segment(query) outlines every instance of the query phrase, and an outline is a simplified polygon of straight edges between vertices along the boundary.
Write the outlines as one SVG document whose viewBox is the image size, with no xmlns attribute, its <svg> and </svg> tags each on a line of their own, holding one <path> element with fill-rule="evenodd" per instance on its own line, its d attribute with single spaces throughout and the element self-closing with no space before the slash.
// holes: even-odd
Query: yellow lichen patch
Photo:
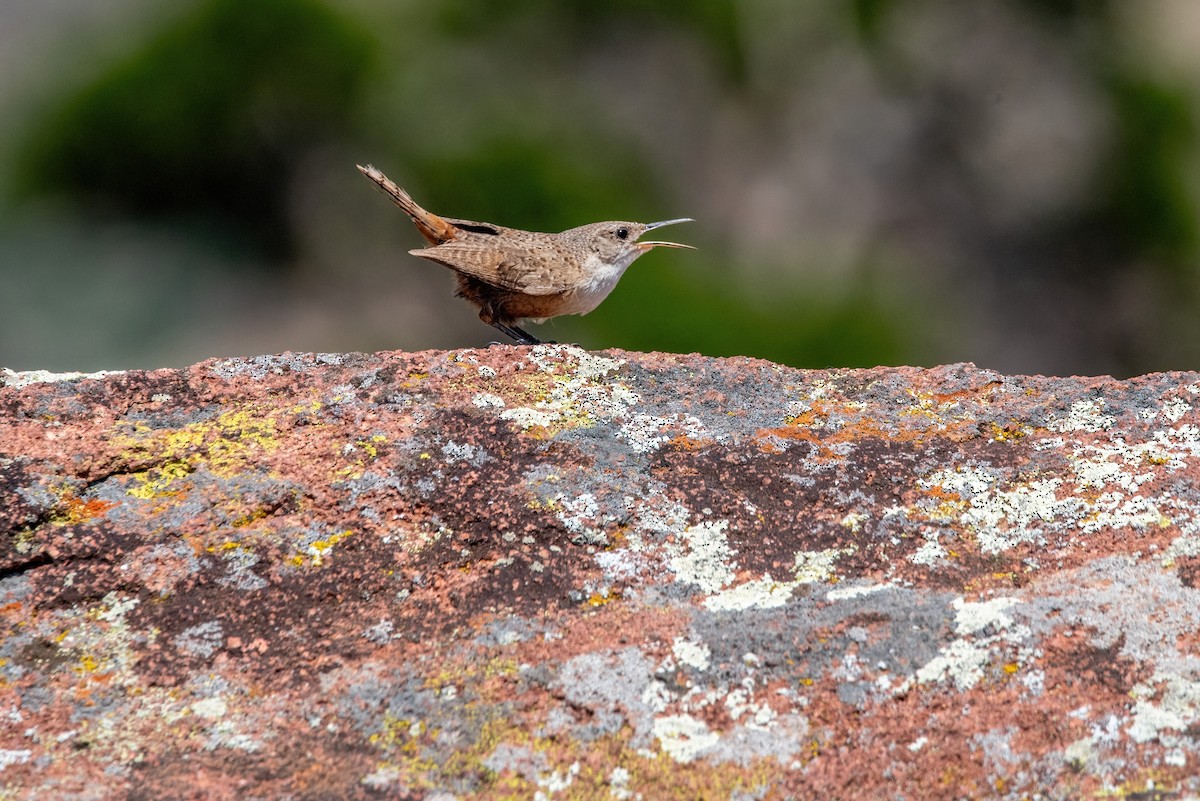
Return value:
<svg viewBox="0 0 1200 801">
<path fill-rule="evenodd" d="M 307 402 L 294 405 L 288 411 L 293 414 L 304 414 L 316 412 L 321 410 L 322 404 L 319 400 L 313 399 Z"/>
<path fill-rule="evenodd" d="M 487 662 L 485 666 L 483 674 L 486 678 L 507 677 L 518 675 L 520 668 L 519 663 L 514 659 L 510 657 L 498 657 Z"/>
<path fill-rule="evenodd" d="M 354 536 L 355 532 L 351 530 L 347 530 L 330 535 L 322 540 L 317 540 L 309 545 L 306 553 L 298 553 L 289 558 L 288 562 L 295 566 L 303 566 L 307 560 L 313 567 L 319 567 L 323 565 L 327 557 L 336 545 L 349 537 Z"/>
<path fill-rule="evenodd" d="M 1171 459 L 1170 455 L 1161 451 L 1148 451 L 1142 454 L 1142 462 L 1150 466 L 1160 466 L 1170 463 Z"/>
<path fill-rule="evenodd" d="M 394 716 L 390 713 L 385 713 L 384 718 L 380 725 L 380 730 L 370 735 L 368 741 L 371 745 L 388 750 L 398 749 L 403 753 L 416 753 L 416 738 L 420 735 L 423 724 Z"/>
<path fill-rule="evenodd" d="M 235 518 L 230 525 L 235 528 L 242 528 L 250 525 L 266 517 L 270 514 L 270 510 L 259 507 L 242 514 Z"/>
<path fill-rule="evenodd" d="M 184 477 L 193 471 L 187 463 L 180 461 L 171 461 L 149 470 L 133 474 L 133 478 L 140 483 L 126 491 L 128 495 L 147 500 L 170 494 L 170 487 L 177 480 Z"/>
<path fill-rule="evenodd" d="M 954 407 L 957 403 L 939 403 L 936 397 L 931 392 L 921 392 L 911 388 L 907 391 L 914 403 L 898 412 L 899 416 L 914 417 L 919 417 L 934 423 L 942 422 L 942 413 Z"/>
<path fill-rule="evenodd" d="M 989 424 L 990 437 L 993 441 L 1002 442 L 1010 442 L 1019 440 L 1031 433 L 1033 429 L 1027 425 L 1015 420 L 1012 420 L 1003 426 L 993 422 Z"/>
<path fill-rule="evenodd" d="M 604 593 L 592 593 L 586 601 L 587 606 L 598 607 L 606 605 L 622 598 L 622 593 L 618 590 L 610 590 Z"/>
<path fill-rule="evenodd" d="M 355 446 L 363 451 L 369 459 L 373 460 L 378 457 L 378 449 L 376 445 L 387 442 L 387 437 L 383 435 L 375 435 L 369 439 L 359 440 L 355 441 Z"/>
<path fill-rule="evenodd" d="M 140 423 L 124 425 L 109 441 L 122 450 L 122 457 L 131 462 L 152 462 L 156 466 L 132 474 L 135 485 L 126 491 L 131 496 L 148 499 L 170 494 L 173 483 L 202 467 L 217 476 L 228 477 L 239 474 L 261 453 L 274 451 L 278 446 L 275 420 L 270 416 L 260 417 L 255 410 L 243 409 L 224 412 L 213 420 L 188 424 L 182 428 L 170 430 L 154 430 Z"/>
<path fill-rule="evenodd" d="M 586 799 L 637 798 L 672 800 L 734 797 L 740 793 L 759 798 L 773 798 L 769 789 L 783 778 L 785 768 L 774 757 L 754 760 L 749 765 L 731 761 L 716 763 L 693 761 L 684 768 L 667 754 L 631 748 L 625 736 L 611 735 L 584 742 L 562 737 L 546 738 L 511 737 L 515 732 L 508 731 L 486 752 L 480 753 L 479 762 L 498 752 L 529 753 L 529 761 L 498 767 L 495 761 L 483 767 L 486 782 L 476 798 L 504 801 L 542 797 Z M 479 770 L 480 764 L 460 764 L 461 769 Z"/>
<path fill-rule="evenodd" d="M 924 493 L 927 501 L 918 507 L 928 521 L 942 523 L 952 523 L 958 521 L 963 513 L 968 507 L 968 502 L 958 493 L 948 490 L 939 484 L 925 489 Z"/>
<path fill-rule="evenodd" d="M 557 498 L 552 498 L 541 499 L 535 497 L 526 504 L 527 508 L 537 511 L 554 511 L 561 508 Z"/>
<path fill-rule="evenodd" d="M 379 445 L 388 441 L 387 437 L 380 434 L 368 438 L 356 440 L 352 443 L 333 446 L 339 458 L 347 457 L 353 457 L 353 463 L 332 471 L 335 479 L 356 479 L 361 478 L 368 463 L 377 459 L 379 455 Z M 422 453 L 418 458 L 425 459 L 431 458 L 428 453 Z"/>
<path fill-rule="evenodd" d="M 33 550 L 37 538 L 34 530 L 29 528 L 18 531 L 12 541 L 14 550 L 19 554 L 23 555 L 27 554 Z"/>
</svg>

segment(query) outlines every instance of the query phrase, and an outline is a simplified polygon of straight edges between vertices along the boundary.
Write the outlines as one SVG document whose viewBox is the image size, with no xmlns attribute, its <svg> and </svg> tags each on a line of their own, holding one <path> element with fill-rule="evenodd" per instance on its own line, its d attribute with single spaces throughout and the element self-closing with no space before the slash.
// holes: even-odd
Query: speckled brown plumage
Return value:
<svg viewBox="0 0 1200 801">
<path fill-rule="evenodd" d="M 525 231 L 487 223 L 443 217 L 422 208 L 406 192 L 371 165 L 358 169 L 388 195 L 412 220 L 430 247 L 411 250 L 411 254 L 450 268 L 457 274 L 457 295 L 478 306 L 480 319 L 527 345 L 539 341 L 515 325 L 524 318 L 538 321 L 566 314 L 585 314 L 595 308 L 610 292 L 630 263 L 653 247 L 690 247 L 670 242 L 637 242 L 646 231 L 684 219 L 647 224 L 614 220 L 582 226 L 556 234 Z"/>
</svg>

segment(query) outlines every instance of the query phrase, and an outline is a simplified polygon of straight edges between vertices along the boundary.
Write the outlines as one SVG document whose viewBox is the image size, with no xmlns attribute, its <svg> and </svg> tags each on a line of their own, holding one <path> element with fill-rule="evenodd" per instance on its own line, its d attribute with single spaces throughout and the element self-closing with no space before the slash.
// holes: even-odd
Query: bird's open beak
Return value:
<svg viewBox="0 0 1200 801">
<path fill-rule="evenodd" d="M 634 246 L 640 250 L 647 251 L 655 247 L 667 247 L 676 248 L 695 249 L 694 246 L 670 242 L 660 241 L 645 241 L 636 243 Z M 678 223 L 695 221 L 690 218 L 680 218 L 671 220 L 650 223 L 645 226 L 646 231 Z"/>
</svg>

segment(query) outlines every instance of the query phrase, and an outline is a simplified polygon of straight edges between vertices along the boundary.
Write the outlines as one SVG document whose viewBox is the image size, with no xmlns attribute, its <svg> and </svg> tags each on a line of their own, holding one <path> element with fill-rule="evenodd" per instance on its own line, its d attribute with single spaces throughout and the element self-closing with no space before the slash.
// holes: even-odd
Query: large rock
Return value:
<svg viewBox="0 0 1200 801">
<path fill-rule="evenodd" d="M 747 359 L 585 352 L 569 346 L 412 353 L 303 355 L 209 361 L 184 370 L 65 376 L 5 372 L 0 396 L 0 613 L 0 798 L 643 798 L 1063 798 L 1200 791 L 1200 450 L 1200 374 L 1164 374 L 1135 379 L 1008 377 L 967 366 L 805 372 Z"/>
</svg>

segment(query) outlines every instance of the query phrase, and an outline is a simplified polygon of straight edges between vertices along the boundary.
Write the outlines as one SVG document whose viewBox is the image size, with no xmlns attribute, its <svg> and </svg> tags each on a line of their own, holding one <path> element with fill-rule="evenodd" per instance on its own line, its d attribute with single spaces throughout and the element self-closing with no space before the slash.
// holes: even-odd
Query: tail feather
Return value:
<svg viewBox="0 0 1200 801">
<path fill-rule="evenodd" d="M 424 209 L 416 203 L 406 191 L 389 179 L 379 170 L 371 165 L 356 165 L 360 171 L 386 194 L 410 217 L 423 237 L 432 245 L 437 245 L 454 239 L 458 233 L 458 229 L 445 219 Z"/>
</svg>

